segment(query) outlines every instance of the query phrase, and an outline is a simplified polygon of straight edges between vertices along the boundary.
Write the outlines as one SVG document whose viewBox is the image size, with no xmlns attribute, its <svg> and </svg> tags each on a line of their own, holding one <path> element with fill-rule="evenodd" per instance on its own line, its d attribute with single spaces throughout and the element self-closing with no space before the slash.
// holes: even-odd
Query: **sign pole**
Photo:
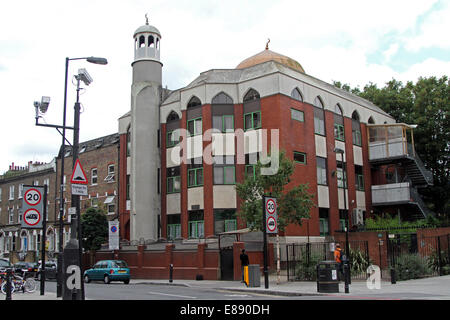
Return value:
<svg viewBox="0 0 450 320">
<path fill-rule="evenodd" d="M 45 252 L 46 238 L 46 234 L 47 206 L 47 185 L 44 184 L 43 208 L 43 212 L 42 231 L 42 239 L 41 243 L 42 247 L 41 254 L 41 264 L 40 289 L 40 295 L 44 295 L 45 293 Z"/>
<path fill-rule="evenodd" d="M 268 269 L 267 263 L 268 263 L 267 245 L 266 224 L 266 198 L 264 194 L 262 197 L 262 210 L 263 220 L 262 218 L 263 226 L 263 251 L 264 259 L 263 257 L 264 263 L 264 270 L 263 268 L 264 275 L 265 289 L 269 289 Z"/>
</svg>

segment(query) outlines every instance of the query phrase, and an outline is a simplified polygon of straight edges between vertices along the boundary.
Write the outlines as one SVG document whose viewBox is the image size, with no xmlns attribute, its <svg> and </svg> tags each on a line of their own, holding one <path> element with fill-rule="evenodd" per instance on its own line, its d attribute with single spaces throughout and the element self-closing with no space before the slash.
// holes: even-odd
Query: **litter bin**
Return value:
<svg viewBox="0 0 450 320">
<path fill-rule="evenodd" d="M 258 264 L 253 264 L 248 266 L 249 287 L 260 287 L 260 280 L 261 276 L 260 267 Z"/>
<path fill-rule="evenodd" d="M 339 264 L 334 261 L 323 261 L 318 263 L 317 268 L 317 292 L 335 293 L 339 293 L 339 281 L 338 276 Z"/>
</svg>

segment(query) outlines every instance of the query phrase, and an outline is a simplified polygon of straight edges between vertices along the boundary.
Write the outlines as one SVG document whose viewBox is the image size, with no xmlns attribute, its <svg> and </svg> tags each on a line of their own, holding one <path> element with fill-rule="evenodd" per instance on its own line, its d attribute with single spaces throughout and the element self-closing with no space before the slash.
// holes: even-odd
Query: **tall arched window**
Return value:
<svg viewBox="0 0 450 320">
<path fill-rule="evenodd" d="M 361 134 L 360 123 L 360 119 L 359 115 L 356 110 L 352 113 L 352 134 L 353 144 L 359 146 L 363 145 L 362 144 Z"/>
<path fill-rule="evenodd" d="M 315 134 L 324 135 L 325 135 L 324 111 L 324 106 L 322 101 L 320 97 L 318 96 L 317 96 L 314 101 L 314 126 Z"/>
<path fill-rule="evenodd" d="M 212 100 L 211 110 L 212 116 L 212 124 L 213 128 L 218 130 L 221 132 L 229 132 L 227 131 L 234 132 L 234 110 L 233 99 L 229 96 L 223 92 L 221 92 L 215 96 Z"/>
<path fill-rule="evenodd" d="M 180 119 L 177 113 L 173 111 L 171 111 L 166 120 L 166 147 L 169 148 L 174 146 L 178 144 L 180 140 L 180 133 L 178 129 L 180 128 Z"/>
<path fill-rule="evenodd" d="M 191 136 L 196 135 L 198 135 L 202 134 L 202 110 L 201 106 L 202 104 L 199 98 L 195 96 L 193 96 L 189 101 L 187 107 L 187 127 L 188 131 Z"/>
<path fill-rule="evenodd" d="M 131 127 L 128 127 L 127 132 L 126 141 L 127 139 L 126 152 L 127 157 L 130 156 L 131 156 Z"/>
<path fill-rule="evenodd" d="M 345 141 L 344 125 L 343 114 L 341 107 L 338 103 L 335 107 L 334 122 L 334 136 L 336 140 Z"/>
<path fill-rule="evenodd" d="M 151 34 L 148 38 L 148 47 L 153 47 L 155 46 L 154 41 L 155 43 L 154 38 Z"/>
<path fill-rule="evenodd" d="M 303 98 L 299 89 L 298 88 L 294 88 L 291 93 L 291 97 L 296 100 L 303 102 Z"/>
<path fill-rule="evenodd" d="M 260 96 L 258 92 L 254 89 L 250 89 L 244 97 L 243 101 L 244 111 L 244 130 L 248 130 L 261 128 L 261 113 Z"/>
</svg>

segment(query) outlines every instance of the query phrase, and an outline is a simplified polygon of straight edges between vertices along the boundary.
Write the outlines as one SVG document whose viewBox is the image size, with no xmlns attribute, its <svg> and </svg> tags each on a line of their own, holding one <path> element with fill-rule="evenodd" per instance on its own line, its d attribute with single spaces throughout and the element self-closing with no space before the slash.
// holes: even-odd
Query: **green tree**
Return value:
<svg viewBox="0 0 450 320">
<path fill-rule="evenodd" d="M 98 208 L 91 207 L 81 216 L 82 230 L 82 245 L 85 250 L 96 250 L 100 249 L 101 245 L 106 241 L 108 234 L 108 224 L 107 219 L 105 214 L 102 210 Z"/>
<path fill-rule="evenodd" d="M 308 184 L 301 184 L 287 187 L 295 168 L 295 163 L 287 158 L 284 151 L 279 152 L 279 167 L 277 172 L 272 175 L 261 175 L 261 168 L 269 168 L 270 164 L 263 165 L 260 160 L 256 165 L 255 176 L 246 176 L 244 182 L 235 184 L 238 196 L 243 200 L 239 213 L 240 217 L 244 219 L 249 227 L 254 230 L 262 230 L 262 195 L 270 195 L 277 198 L 278 227 L 282 232 L 287 225 L 292 223 L 302 225 L 302 218 L 309 218 L 310 209 L 314 206 L 312 198 L 313 194 L 308 193 Z"/>
</svg>

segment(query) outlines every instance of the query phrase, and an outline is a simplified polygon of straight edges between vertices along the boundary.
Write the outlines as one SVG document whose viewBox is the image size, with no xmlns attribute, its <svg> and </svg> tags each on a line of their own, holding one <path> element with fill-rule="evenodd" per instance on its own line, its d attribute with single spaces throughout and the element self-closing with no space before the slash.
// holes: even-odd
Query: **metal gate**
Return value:
<svg viewBox="0 0 450 320">
<path fill-rule="evenodd" d="M 221 276 L 221 280 L 234 280 L 234 270 L 233 251 L 233 247 L 231 246 L 229 247 L 225 247 L 220 249 L 220 258 Z"/>
</svg>

